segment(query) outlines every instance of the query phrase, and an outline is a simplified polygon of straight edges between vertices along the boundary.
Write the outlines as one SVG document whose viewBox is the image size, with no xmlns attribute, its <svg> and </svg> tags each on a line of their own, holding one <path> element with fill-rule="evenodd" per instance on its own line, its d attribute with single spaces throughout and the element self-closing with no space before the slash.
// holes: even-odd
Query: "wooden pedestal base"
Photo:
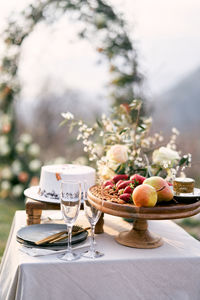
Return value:
<svg viewBox="0 0 200 300">
<path fill-rule="evenodd" d="M 161 237 L 155 235 L 148 230 L 148 225 L 147 220 L 141 219 L 135 219 L 133 224 L 133 228 L 129 231 L 126 231 L 119 233 L 119 235 L 115 238 L 117 242 L 128 247 L 139 248 L 147 249 L 160 247 L 163 243 Z"/>
</svg>

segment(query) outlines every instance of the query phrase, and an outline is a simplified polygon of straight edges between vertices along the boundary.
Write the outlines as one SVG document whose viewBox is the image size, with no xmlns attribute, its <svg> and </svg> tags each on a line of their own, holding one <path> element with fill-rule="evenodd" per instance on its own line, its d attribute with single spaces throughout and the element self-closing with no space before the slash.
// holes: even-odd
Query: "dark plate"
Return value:
<svg viewBox="0 0 200 300">
<path fill-rule="evenodd" d="M 37 246 L 34 243 L 49 236 L 50 235 L 57 233 L 61 231 L 66 230 L 66 225 L 62 224 L 55 224 L 52 223 L 48 224 L 39 224 L 27 226 L 22 228 L 18 231 L 16 236 L 18 241 L 24 244 L 33 245 Z M 86 239 L 88 235 L 88 231 L 84 231 L 77 235 L 73 236 L 72 237 L 72 244 L 80 243 Z M 51 244 L 47 243 L 42 245 L 42 247 L 45 247 L 66 246 L 67 242 L 67 237 L 66 239 Z"/>
<path fill-rule="evenodd" d="M 64 245 L 51 245 L 53 244 L 47 245 L 48 244 L 43 245 L 39 245 L 37 246 L 36 244 L 32 244 L 24 241 L 18 238 L 16 238 L 17 242 L 18 242 L 26 247 L 31 248 L 45 249 L 50 250 L 62 250 L 67 249 L 67 243 Z"/>
<path fill-rule="evenodd" d="M 199 200 L 200 200 L 200 189 L 198 188 L 194 188 L 194 193 L 192 194 L 186 194 L 174 195 L 174 198 L 177 202 L 182 203 L 193 203 Z"/>
</svg>

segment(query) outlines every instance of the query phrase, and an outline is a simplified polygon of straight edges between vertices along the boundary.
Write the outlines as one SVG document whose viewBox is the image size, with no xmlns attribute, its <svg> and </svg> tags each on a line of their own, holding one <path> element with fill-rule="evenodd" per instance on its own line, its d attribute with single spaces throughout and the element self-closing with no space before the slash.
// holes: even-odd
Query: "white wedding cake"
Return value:
<svg viewBox="0 0 200 300">
<path fill-rule="evenodd" d="M 80 182 L 87 181 L 88 188 L 95 185 L 96 177 L 96 173 L 95 169 L 87 166 L 80 165 L 66 164 L 63 165 L 46 165 L 41 168 L 40 181 L 39 186 L 30 187 L 29 189 L 25 190 L 24 194 L 28 197 L 37 200 L 51 202 L 58 202 L 60 197 L 60 192 L 61 180 L 65 181 L 69 180 L 74 181 L 82 181 Z"/>
</svg>

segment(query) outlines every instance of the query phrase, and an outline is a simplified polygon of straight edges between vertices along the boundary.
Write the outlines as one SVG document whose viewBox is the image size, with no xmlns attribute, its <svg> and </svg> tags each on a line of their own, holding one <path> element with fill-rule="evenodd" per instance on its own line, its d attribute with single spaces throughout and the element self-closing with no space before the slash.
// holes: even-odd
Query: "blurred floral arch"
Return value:
<svg viewBox="0 0 200 300">
<path fill-rule="evenodd" d="M 26 38 L 34 29 L 39 22 L 44 22 L 51 24 L 57 21 L 63 14 L 68 13 L 77 21 L 81 22 L 82 28 L 79 34 L 80 38 L 85 38 L 92 42 L 99 53 L 106 58 L 109 68 L 110 78 L 108 84 L 109 95 L 115 105 L 126 102 L 129 103 L 134 99 L 142 81 L 142 75 L 138 72 L 137 61 L 137 54 L 126 31 L 126 25 L 121 16 L 117 15 L 114 11 L 112 7 L 101 0 L 44 0 L 42 1 L 35 1 L 31 4 L 22 12 L 18 15 L 12 15 L 3 34 L 5 45 L 5 54 L 0 63 L 0 177 L 1 181 L 0 186 L 0 198 L 23 198 L 23 190 L 31 184 L 36 184 L 41 164 L 39 158 L 39 146 L 33 142 L 31 136 L 25 133 L 21 135 L 17 140 L 16 135 L 16 124 L 15 103 L 20 91 L 20 84 L 18 78 L 18 68 L 21 46 Z"/>
</svg>

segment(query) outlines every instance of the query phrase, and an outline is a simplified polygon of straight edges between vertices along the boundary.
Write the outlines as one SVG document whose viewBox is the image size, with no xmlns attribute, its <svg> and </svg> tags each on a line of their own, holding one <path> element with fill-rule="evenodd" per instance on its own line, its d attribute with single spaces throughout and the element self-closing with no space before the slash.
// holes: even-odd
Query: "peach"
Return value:
<svg viewBox="0 0 200 300">
<path fill-rule="evenodd" d="M 147 184 L 143 184 L 138 186 L 137 186 L 134 190 L 132 194 L 132 199 L 135 206 L 140 207 L 144 207 L 142 206 L 148 207 L 152 207 L 156 205 L 157 201 L 157 194 L 156 189 L 151 186 Z"/>
<path fill-rule="evenodd" d="M 161 177 L 157 176 L 153 176 L 151 177 L 146 179 L 143 183 L 143 184 L 147 184 L 155 188 L 157 192 L 158 196 L 158 202 L 167 201 L 171 201 L 173 198 L 173 193 L 166 180 L 165 180 Z"/>
</svg>

